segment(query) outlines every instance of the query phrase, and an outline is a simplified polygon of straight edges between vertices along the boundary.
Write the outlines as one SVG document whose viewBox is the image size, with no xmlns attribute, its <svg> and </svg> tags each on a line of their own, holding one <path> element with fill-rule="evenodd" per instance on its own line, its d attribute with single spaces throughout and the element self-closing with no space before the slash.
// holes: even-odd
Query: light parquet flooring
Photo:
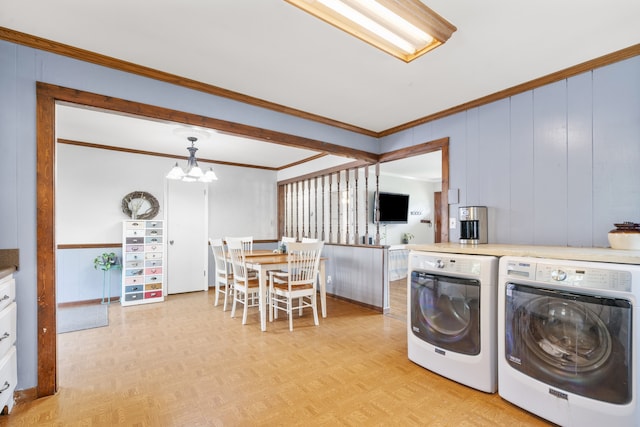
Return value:
<svg viewBox="0 0 640 427">
<path fill-rule="evenodd" d="M 1 426 L 393 426 L 541 426 L 546 422 L 502 400 L 497 394 L 486 394 L 455 383 L 418 366 L 407 359 L 405 322 L 344 301 L 328 297 L 328 317 L 315 327 L 310 312 L 294 320 L 294 332 L 289 332 L 286 316 L 268 325 L 268 332 L 260 332 L 257 311 L 250 314 L 247 326 L 241 325 L 241 316 L 230 318 L 230 313 L 212 305 L 214 292 L 199 292 L 172 296 L 164 303 L 125 307 L 110 305 L 110 321 L 107 327 L 59 335 L 59 391 L 56 395 L 17 405 L 12 414 L 0 417 Z"/>
</svg>

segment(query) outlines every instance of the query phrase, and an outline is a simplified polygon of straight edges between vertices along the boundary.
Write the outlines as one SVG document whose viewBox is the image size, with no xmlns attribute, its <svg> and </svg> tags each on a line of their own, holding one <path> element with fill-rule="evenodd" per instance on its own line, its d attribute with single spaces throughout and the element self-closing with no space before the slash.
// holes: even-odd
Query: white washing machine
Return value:
<svg viewBox="0 0 640 427">
<path fill-rule="evenodd" d="M 497 351 L 496 334 L 497 280 L 498 258 L 491 256 L 483 256 L 412 251 L 409 255 L 408 272 L 408 323 L 408 356 L 410 360 L 436 373 L 465 385 L 486 392 L 495 393 L 497 385 Z"/>
<path fill-rule="evenodd" d="M 500 259 L 498 291 L 498 393 L 505 399 L 554 423 L 565 426 L 640 426 L 640 414 L 637 409 L 638 347 L 640 335 L 640 317 L 635 309 L 640 291 L 640 265 L 633 265 L 511 257 L 505 257 Z"/>
</svg>

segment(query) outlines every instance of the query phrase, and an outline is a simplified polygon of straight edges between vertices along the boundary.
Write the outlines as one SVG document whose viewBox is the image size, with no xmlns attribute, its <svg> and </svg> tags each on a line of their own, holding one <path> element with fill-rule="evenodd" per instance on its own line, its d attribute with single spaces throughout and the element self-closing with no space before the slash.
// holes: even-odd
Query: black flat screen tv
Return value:
<svg viewBox="0 0 640 427">
<path fill-rule="evenodd" d="M 379 223 L 408 223 L 409 198 L 409 194 L 399 194 L 395 193 L 379 192 L 378 199 L 377 209 L 374 209 L 374 222 L 376 222 L 376 211 L 379 212 Z"/>
</svg>

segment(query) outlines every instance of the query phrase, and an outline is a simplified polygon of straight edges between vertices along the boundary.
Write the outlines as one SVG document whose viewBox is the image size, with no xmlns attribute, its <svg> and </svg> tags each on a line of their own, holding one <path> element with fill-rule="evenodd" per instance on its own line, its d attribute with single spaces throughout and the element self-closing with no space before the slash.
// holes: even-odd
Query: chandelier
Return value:
<svg viewBox="0 0 640 427">
<path fill-rule="evenodd" d="M 189 154 L 186 171 L 179 166 L 178 161 L 165 178 L 175 180 L 180 180 L 184 182 L 203 182 L 208 183 L 218 179 L 211 166 L 205 173 L 199 166 L 195 154 L 198 149 L 194 145 L 197 140 L 197 138 L 193 136 L 186 137 L 191 143 L 191 147 L 187 147 Z"/>
</svg>

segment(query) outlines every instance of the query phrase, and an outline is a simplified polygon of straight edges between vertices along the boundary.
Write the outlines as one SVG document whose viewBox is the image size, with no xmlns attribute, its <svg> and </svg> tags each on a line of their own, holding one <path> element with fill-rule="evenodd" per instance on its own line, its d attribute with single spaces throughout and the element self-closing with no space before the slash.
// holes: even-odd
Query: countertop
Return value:
<svg viewBox="0 0 640 427">
<path fill-rule="evenodd" d="M 0 280 L 18 270 L 19 266 L 19 249 L 0 249 Z"/>
<path fill-rule="evenodd" d="M 420 251 L 499 256 L 516 256 L 571 260 L 601 262 L 625 264 L 640 264 L 640 251 L 616 250 L 609 248 L 587 248 L 552 246 L 519 245 L 493 244 L 464 245 L 457 243 L 438 243 L 434 244 L 410 244 L 405 246 L 409 250 Z"/>
</svg>

